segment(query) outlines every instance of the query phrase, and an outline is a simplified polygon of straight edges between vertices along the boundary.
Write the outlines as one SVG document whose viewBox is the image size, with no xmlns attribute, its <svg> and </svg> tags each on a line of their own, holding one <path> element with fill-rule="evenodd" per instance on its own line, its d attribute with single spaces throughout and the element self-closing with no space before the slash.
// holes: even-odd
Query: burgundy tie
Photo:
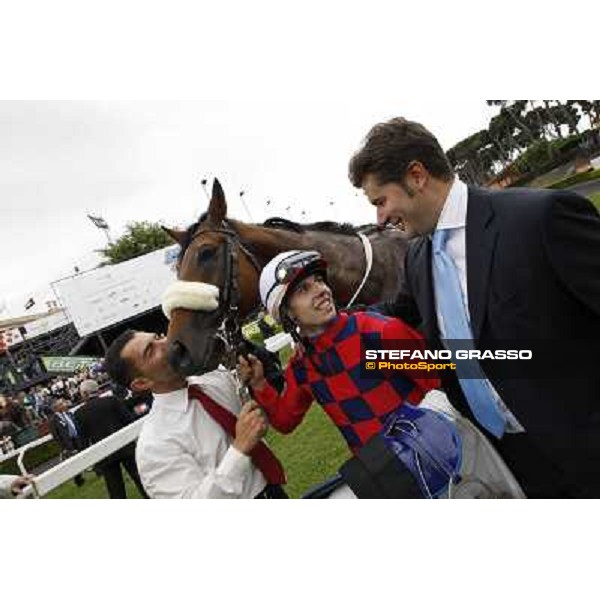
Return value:
<svg viewBox="0 0 600 600">
<path fill-rule="evenodd" d="M 264 442 L 260 441 L 250 453 L 250 457 L 255 465 L 262 473 L 269 484 L 284 484 L 286 481 L 285 473 L 281 464 L 274 454 Z M 227 409 L 222 406 L 213 400 L 207 395 L 197 386 L 189 386 L 188 389 L 189 396 L 198 400 L 209 415 L 234 439 L 237 417 Z"/>
</svg>

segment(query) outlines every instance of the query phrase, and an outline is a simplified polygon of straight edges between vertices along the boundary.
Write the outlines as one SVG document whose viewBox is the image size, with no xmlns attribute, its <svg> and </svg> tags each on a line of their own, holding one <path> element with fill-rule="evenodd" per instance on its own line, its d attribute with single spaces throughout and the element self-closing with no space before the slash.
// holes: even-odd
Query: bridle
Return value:
<svg viewBox="0 0 600 600">
<path fill-rule="evenodd" d="M 219 297 L 218 317 L 220 321 L 217 336 L 221 338 L 225 344 L 226 366 L 230 368 L 235 368 L 238 347 L 243 343 L 242 325 L 240 314 L 239 265 L 239 252 L 241 251 L 251 263 L 259 278 L 262 268 L 256 256 L 246 246 L 242 241 L 238 232 L 231 226 L 227 220 L 223 220 L 220 227 L 209 229 L 200 229 L 194 233 L 190 239 L 189 245 L 202 234 L 211 233 L 221 234 L 225 236 L 225 267 L 222 291 Z"/>
</svg>

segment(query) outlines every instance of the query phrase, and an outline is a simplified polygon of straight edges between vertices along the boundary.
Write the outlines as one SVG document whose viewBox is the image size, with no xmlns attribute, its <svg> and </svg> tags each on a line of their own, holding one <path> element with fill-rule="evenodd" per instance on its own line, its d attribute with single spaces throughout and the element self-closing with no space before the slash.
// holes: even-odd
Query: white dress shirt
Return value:
<svg viewBox="0 0 600 600">
<path fill-rule="evenodd" d="M 225 431 L 204 409 L 197 399 L 188 399 L 188 393 L 187 388 L 164 394 L 154 394 L 154 403 L 145 421 L 137 444 L 136 459 L 141 479 L 146 491 L 151 498 L 253 498 L 266 487 L 266 480 L 247 455 L 240 452 L 231 445 L 233 440 Z M 197 377 L 188 378 L 188 384 L 198 385 L 209 397 L 235 414 L 239 414 L 241 406 L 234 379 L 230 373 L 222 368 Z"/>
<path fill-rule="evenodd" d="M 449 193 L 444 205 L 435 230 L 449 229 L 446 244 L 446 252 L 453 260 L 457 268 L 464 306 L 469 324 L 471 320 L 468 301 L 468 294 L 466 274 L 466 223 L 468 199 L 468 189 L 466 184 L 455 177 Z M 506 406 L 493 386 L 488 380 L 489 385 L 501 411 L 505 415 L 507 422 L 506 433 L 512 433 L 524 432 L 524 428 Z M 442 341 L 445 337 L 445 327 L 438 300 L 438 296 L 435 292 L 435 277 L 434 279 L 434 291 L 437 319 Z"/>
</svg>

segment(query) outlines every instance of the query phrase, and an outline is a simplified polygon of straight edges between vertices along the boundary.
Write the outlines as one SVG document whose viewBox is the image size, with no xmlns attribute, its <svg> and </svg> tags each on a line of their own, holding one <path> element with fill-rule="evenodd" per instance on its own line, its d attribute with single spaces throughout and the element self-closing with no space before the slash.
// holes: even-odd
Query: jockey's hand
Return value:
<svg viewBox="0 0 600 600">
<path fill-rule="evenodd" d="M 236 434 L 233 446 L 239 451 L 244 454 L 249 454 L 265 434 L 268 427 L 267 419 L 262 410 L 255 401 L 249 401 L 242 406 L 236 425 Z"/>
<path fill-rule="evenodd" d="M 265 383 L 264 369 L 261 361 L 257 357 L 250 353 L 247 358 L 247 359 L 240 355 L 238 358 L 238 374 L 243 383 L 249 386 L 254 390 L 261 390 Z"/>
</svg>

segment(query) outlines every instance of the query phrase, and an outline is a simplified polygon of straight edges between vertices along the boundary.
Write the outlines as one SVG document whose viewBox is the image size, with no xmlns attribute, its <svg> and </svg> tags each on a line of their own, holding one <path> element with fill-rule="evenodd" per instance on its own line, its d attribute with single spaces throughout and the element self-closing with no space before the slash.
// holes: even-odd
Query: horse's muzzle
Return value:
<svg viewBox="0 0 600 600">
<path fill-rule="evenodd" d="M 167 353 L 168 360 L 172 369 L 182 376 L 187 377 L 194 375 L 199 375 L 214 370 L 219 366 L 224 349 L 224 345 L 222 339 L 218 336 L 208 338 L 207 344 L 202 344 L 201 352 L 192 352 L 185 344 L 178 340 L 172 342 L 169 346 Z"/>
<path fill-rule="evenodd" d="M 177 341 L 170 344 L 167 353 L 168 361 L 172 369 L 183 376 L 189 376 L 194 374 L 197 370 L 191 354 L 181 342 Z"/>
</svg>

